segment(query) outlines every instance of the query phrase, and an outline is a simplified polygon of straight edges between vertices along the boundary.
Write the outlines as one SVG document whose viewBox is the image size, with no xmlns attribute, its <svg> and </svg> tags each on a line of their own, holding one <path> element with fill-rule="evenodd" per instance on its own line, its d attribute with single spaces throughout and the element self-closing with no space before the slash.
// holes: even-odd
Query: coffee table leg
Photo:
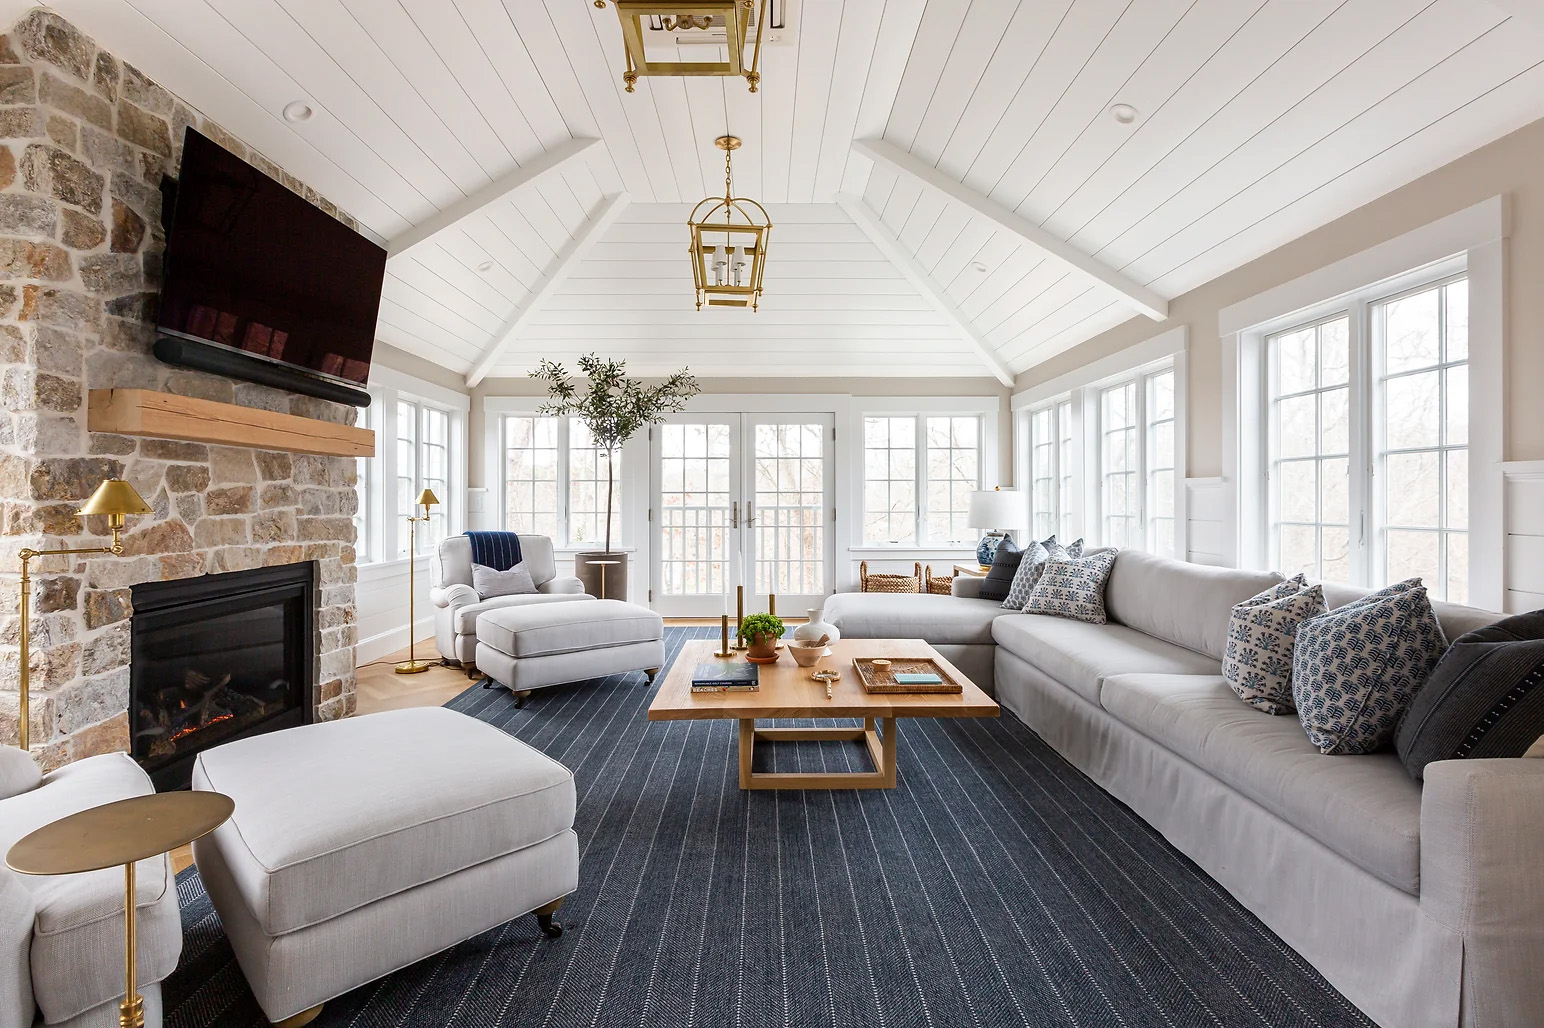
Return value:
<svg viewBox="0 0 1544 1028">
<path fill-rule="evenodd" d="M 738 723 L 739 729 L 738 739 L 739 743 L 739 781 L 741 789 L 751 789 L 752 762 L 755 734 L 755 719 L 740 719 Z"/>
</svg>

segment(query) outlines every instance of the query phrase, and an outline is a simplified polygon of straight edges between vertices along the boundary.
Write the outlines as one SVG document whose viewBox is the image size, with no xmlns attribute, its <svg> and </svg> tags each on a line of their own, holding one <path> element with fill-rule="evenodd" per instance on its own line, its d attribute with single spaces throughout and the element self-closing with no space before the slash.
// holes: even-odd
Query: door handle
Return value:
<svg viewBox="0 0 1544 1028">
<path fill-rule="evenodd" d="M 745 522 L 747 526 L 753 524 L 756 519 L 754 513 L 754 501 L 748 500 L 746 503 L 747 510 Z"/>
<path fill-rule="evenodd" d="M 739 504 L 737 500 L 732 503 L 732 528 L 738 529 L 739 525 Z"/>
</svg>

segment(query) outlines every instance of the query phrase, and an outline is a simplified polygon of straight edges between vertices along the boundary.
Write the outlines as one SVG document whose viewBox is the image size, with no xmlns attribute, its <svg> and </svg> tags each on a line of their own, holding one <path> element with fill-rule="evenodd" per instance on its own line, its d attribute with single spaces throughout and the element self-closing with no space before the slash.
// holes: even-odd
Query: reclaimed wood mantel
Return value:
<svg viewBox="0 0 1544 1028">
<path fill-rule="evenodd" d="M 328 456 L 370 457 L 375 453 L 374 431 L 311 418 L 143 389 L 92 389 L 89 393 L 87 430 L 92 431 Z"/>
</svg>

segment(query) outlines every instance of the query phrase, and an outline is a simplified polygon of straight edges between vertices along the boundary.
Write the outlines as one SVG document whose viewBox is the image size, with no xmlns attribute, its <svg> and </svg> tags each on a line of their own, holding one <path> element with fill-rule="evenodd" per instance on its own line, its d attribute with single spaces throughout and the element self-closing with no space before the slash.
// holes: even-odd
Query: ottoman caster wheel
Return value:
<svg viewBox="0 0 1544 1028">
<path fill-rule="evenodd" d="M 653 684 L 661 668 L 655 668 L 650 668 L 645 670 L 648 684 Z"/>
<path fill-rule="evenodd" d="M 277 1022 L 272 1022 L 273 1028 L 301 1028 L 315 1020 L 322 1011 L 324 1004 L 320 1004 Z"/>
<path fill-rule="evenodd" d="M 515 709 L 522 709 L 526 701 L 531 696 L 531 690 L 515 691 Z"/>
<path fill-rule="evenodd" d="M 563 902 L 561 898 L 534 910 L 542 935 L 550 939 L 559 938 L 563 932 L 562 925 L 554 920 L 554 915 Z"/>
<path fill-rule="evenodd" d="M 481 687 L 484 689 L 491 689 L 495 682 L 489 677 L 484 677 L 481 683 Z"/>
</svg>

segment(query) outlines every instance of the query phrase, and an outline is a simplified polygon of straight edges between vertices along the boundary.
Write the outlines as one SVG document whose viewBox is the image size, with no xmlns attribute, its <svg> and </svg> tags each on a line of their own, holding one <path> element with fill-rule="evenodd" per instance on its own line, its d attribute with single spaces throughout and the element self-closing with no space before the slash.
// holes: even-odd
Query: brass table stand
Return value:
<svg viewBox="0 0 1544 1028">
<path fill-rule="evenodd" d="M 143 1000 L 137 990 L 137 918 L 135 888 L 135 863 L 192 842 L 223 824 L 235 809 L 232 798 L 215 792 L 176 792 L 135 797 L 83 810 L 37 829 L 14 844 L 6 855 L 6 863 L 15 872 L 32 875 L 55 875 L 83 873 L 123 865 L 125 885 L 125 993 L 119 1011 L 119 1028 L 144 1028 Z"/>
</svg>

